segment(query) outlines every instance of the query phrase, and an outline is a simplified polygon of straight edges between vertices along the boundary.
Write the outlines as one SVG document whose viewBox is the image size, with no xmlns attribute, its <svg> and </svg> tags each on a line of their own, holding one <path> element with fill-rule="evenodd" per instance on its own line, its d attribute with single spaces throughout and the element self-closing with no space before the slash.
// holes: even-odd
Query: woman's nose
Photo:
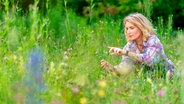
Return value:
<svg viewBox="0 0 184 104">
<path fill-rule="evenodd" d="M 127 34 L 130 34 L 130 30 L 127 30 Z"/>
</svg>

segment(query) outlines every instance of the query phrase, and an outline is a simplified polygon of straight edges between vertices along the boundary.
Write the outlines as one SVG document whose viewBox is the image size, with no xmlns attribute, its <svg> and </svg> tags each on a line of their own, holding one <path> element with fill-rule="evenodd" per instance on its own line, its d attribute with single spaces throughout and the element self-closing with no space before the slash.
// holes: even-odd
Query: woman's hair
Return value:
<svg viewBox="0 0 184 104">
<path fill-rule="evenodd" d="M 139 13 L 134 13 L 130 14 L 124 18 L 123 23 L 125 27 L 126 22 L 130 22 L 131 23 L 137 27 L 142 31 L 143 37 L 143 41 L 146 41 L 152 33 L 153 35 L 154 33 L 154 29 L 150 21 L 143 15 Z M 124 28 L 124 30 L 126 37 L 127 41 L 130 41 L 127 36 L 126 32 L 126 28 Z"/>
</svg>

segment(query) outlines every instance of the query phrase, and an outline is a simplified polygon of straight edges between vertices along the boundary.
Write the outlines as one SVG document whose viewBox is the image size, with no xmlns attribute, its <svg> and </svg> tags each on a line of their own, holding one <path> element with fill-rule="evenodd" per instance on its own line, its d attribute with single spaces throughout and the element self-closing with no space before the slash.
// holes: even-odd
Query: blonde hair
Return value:
<svg viewBox="0 0 184 104">
<path fill-rule="evenodd" d="M 132 23 L 134 25 L 140 29 L 142 33 L 143 37 L 143 41 L 147 41 L 147 40 L 151 34 L 154 34 L 154 29 L 150 21 L 143 15 L 139 13 L 134 13 L 130 14 L 124 18 L 123 23 L 125 27 L 125 23 L 128 22 Z M 126 40 L 129 41 L 130 41 L 128 38 L 127 34 L 126 33 L 126 28 L 124 28 L 124 31 L 126 36 Z"/>
</svg>

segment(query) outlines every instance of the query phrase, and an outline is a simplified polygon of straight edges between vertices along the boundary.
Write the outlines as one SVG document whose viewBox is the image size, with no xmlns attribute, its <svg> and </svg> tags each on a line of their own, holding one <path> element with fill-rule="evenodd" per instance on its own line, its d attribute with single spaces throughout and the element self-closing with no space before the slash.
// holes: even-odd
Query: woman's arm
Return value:
<svg viewBox="0 0 184 104">
<path fill-rule="evenodd" d="M 123 55 L 127 56 L 126 55 L 134 59 L 139 62 L 147 65 L 150 66 L 156 61 L 159 60 L 156 58 L 162 58 L 159 55 L 161 54 L 157 52 L 160 52 L 163 48 L 163 47 L 158 38 L 154 36 L 153 36 L 148 39 L 150 40 L 147 40 L 146 46 L 143 47 L 145 48 L 143 53 L 135 53 L 130 51 L 126 52 L 128 51 L 125 51 L 129 49 L 124 49 L 116 48 L 112 47 L 110 50 L 112 53 L 109 55 Z M 129 48 L 131 48 L 130 46 Z"/>
<path fill-rule="evenodd" d="M 126 54 L 123 54 L 130 57 L 141 63 L 142 63 L 142 59 L 136 54 L 132 52 L 128 51 L 126 51 Z"/>
<path fill-rule="evenodd" d="M 121 48 L 111 47 L 110 48 L 110 52 L 109 50 L 111 56 L 112 55 L 117 55 L 115 56 L 123 55 L 128 56 L 136 60 L 137 61 L 142 63 L 142 59 L 135 53 L 131 52 L 127 50 L 122 50 Z"/>
</svg>

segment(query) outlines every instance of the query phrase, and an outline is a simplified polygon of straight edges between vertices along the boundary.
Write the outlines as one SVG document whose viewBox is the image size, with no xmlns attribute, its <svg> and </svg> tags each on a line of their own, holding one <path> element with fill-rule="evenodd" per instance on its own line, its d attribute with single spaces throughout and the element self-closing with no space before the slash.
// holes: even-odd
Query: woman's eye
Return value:
<svg viewBox="0 0 184 104">
<path fill-rule="evenodd" d="M 130 29 L 134 29 L 134 27 L 130 27 Z"/>
</svg>

